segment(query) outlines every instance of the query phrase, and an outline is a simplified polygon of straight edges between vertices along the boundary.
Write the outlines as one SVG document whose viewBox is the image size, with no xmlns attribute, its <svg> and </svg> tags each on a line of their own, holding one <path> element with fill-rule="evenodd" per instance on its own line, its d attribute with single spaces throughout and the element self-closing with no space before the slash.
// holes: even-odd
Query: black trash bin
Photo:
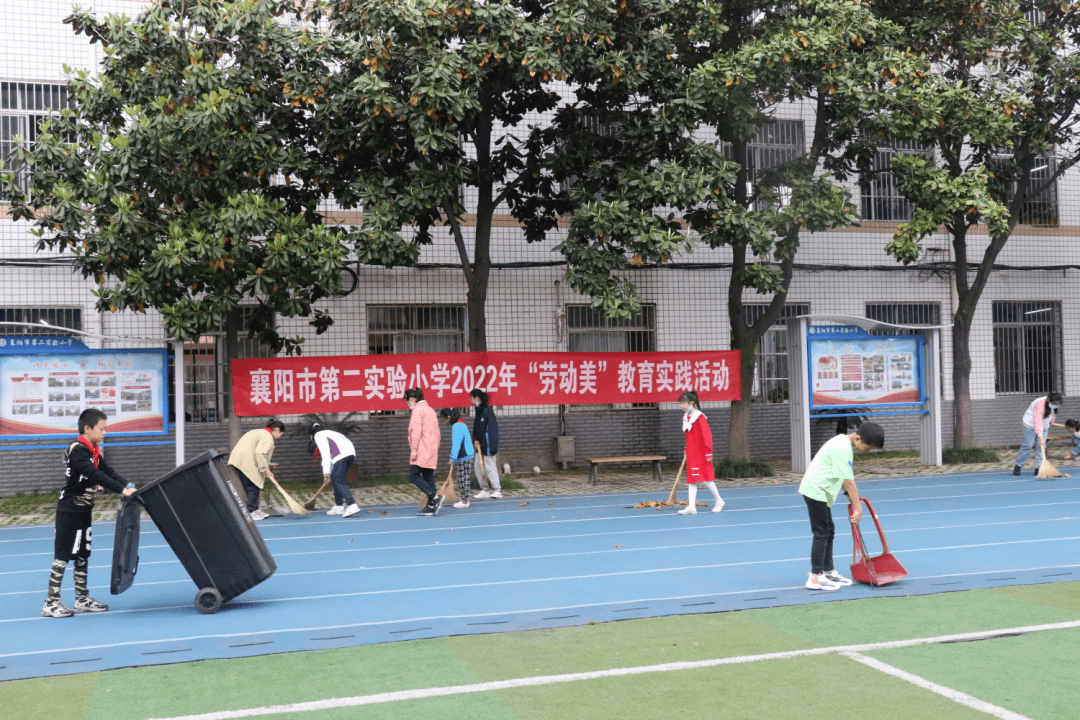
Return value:
<svg viewBox="0 0 1080 720">
<path fill-rule="evenodd" d="M 140 489 L 124 502 L 117 518 L 116 539 L 114 543 L 112 592 L 116 595 L 131 586 L 138 563 L 138 515 L 136 503 L 144 507 L 199 589 L 195 598 L 196 607 L 204 614 L 215 613 L 222 604 L 269 578 L 277 566 L 234 486 L 225 456 L 210 450 Z"/>
</svg>

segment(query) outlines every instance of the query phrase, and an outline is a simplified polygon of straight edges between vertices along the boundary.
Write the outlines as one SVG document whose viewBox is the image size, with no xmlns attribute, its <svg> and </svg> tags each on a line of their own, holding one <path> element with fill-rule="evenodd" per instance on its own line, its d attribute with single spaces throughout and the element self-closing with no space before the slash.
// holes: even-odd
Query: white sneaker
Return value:
<svg viewBox="0 0 1080 720">
<path fill-rule="evenodd" d="M 490 497 L 493 499 L 500 499 L 503 497 L 500 490 L 495 490 L 490 493 Z"/>
<path fill-rule="evenodd" d="M 343 505 L 335 505 L 326 512 L 327 515 L 343 515 L 345 508 Z"/>
<path fill-rule="evenodd" d="M 726 503 L 721 499 L 715 503 L 711 511 L 713 513 L 720 513 L 724 508 Z"/>
<path fill-rule="evenodd" d="M 677 514 L 684 515 L 688 515 L 697 514 L 696 507 L 692 506 L 687 507 L 677 511 Z"/>
<path fill-rule="evenodd" d="M 810 573 L 804 587 L 813 590 L 835 590 L 841 586 L 833 582 L 823 574 L 817 575 Z"/>
<path fill-rule="evenodd" d="M 487 490 L 482 490 L 474 495 L 473 494 L 473 498 L 479 500 L 489 499 L 492 495 Z"/>
<path fill-rule="evenodd" d="M 252 520 L 256 521 L 264 519 L 268 516 L 266 512 L 260 509 L 259 509 L 249 514 Z"/>
<path fill-rule="evenodd" d="M 836 569 L 824 574 L 824 577 L 833 583 L 840 586 L 850 586 L 854 583 L 852 580 L 841 575 Z"/>
<path fill-rule="evenodd" d="M 359 506 L 355 502 L 347 507 L 342 509 L 344 510 L 340 513 L 336 513 L 344 517 L 349 517 L 356 514 L 360 512 Z"/>
</svg>

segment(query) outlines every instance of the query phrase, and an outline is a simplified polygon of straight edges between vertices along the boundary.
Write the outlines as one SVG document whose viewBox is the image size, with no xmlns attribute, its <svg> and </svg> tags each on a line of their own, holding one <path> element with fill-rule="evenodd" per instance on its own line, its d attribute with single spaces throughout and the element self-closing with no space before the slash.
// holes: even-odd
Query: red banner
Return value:
<svg viewBox="0 0 1080 720">
<path fill-rule="evenodd" d="M 240 416 L 282 415 L 403 409 L 405 389 L 420 386 L 432 407 L 469 407 L 469 391 L 476 388 L 489 392 L 493 406 L 674 402 L 683 390 L 695 390 L 702 401 L 740 400 L 740 351 L 709 352 L 587 353 L 502 352 L 363 355 L 233 360 L 232 366 L 235 413 Z"/>
</svg>

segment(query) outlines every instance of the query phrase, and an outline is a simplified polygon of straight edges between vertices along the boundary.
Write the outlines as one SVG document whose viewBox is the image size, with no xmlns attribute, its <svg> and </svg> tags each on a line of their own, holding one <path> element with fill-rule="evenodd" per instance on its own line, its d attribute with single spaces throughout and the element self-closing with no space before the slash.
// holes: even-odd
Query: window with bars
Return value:
<svg viewBox="0 0 1080 720">
<path fill-rule="evenodd" d="M 466 349 L 466 307 L 458 305 L 438 306 L 367 305 L 368 329 L 368 354 L 432 353 L 461 352 Z M 373 411 L 372 416 L 408 415 L 408 410 Z"/>
<path fill-rule="evenodd" d="M 768 171 L 779 167 L 805 154 L 804 135 L 804 123 L 800 120 L 774 120 L 759 128 L 748 144 L 748 170 L 750 174 L 747 191 L 751 196 L 759 183 L 769 183 Z M 791 202 L 791 187 L 781 184 L 768 184 L 779 197 L 774 201 L 785 207 Z M 755 210 L 763 211 L 768 209 L 770 201 L 762 198 L 755 201 Z M 731 143 L 723 142 L 722 147 L 725 156 L 731 159 L 733 155 Z"/>
<path fill-rule="evenodd" d="M 465 306 L 384 306 L 368 305 L 367 309 L 368 323 L 368 354 L 392 354 L 446 352 L 461 352 L 465 350 L 466 312 Z"/>
<path fill-rule="evenodd" d="M 1001 153 L 994 156 L 991 162 L 992 166 L 996 165 L 999 169 L 994 178 L 1005 184 L 1004 191 L 1006 201 L 1012 201 L 1018 193 L 1028 193 L 1033 189 L 1043 186 L 1056 173 L 1056 160 L 1051 155 L 1037 158 L 1030 174 L 1029 180 L 1021 186 L 1019 181 L 1009 178 L 1012 171 L 1010 167 L 1011 154 Z M 1018 223 L 1026 225 L 1057 227 L 1059 222 L 1057 183 L 1053 182 L 1041 191 L 1024 202 L 1019 212 Z"/>
<path fill-rule="evenodd" d="M 569 350 L 575 352 L 650 352 L 655 350 L 655 305 L 643 305 L 640 313 L 628 319 L 615 319 L 604 316 L 602 312 L 587 305 L 567 305 L 567 323 Z"/>
<path fill-rule="evenodd" d="M 567 305 L 568 349 L 573 352 L 655 352 L 655 305 L 643 304 L 640 313 L 628 319 L 609 318 L 589 305 Z M 603 406 L 588 406 L 592 408 L 607 407 L 620 409 L 656 407 L 656 403 L 634 403 Z"/>
<path fill-rule="evenodd" d="M 751 401 L 755 404 L 772 403 L 787 403 L 789 396 L 789 369 L 787 344 L 786 318 L 809 314 L 810 304 L 788 303 L 782 308 L 780 317 L 766 331 L 757 346 Z M 752 325 L 760 319 L 767 308 L 767 304 L 745 304 L 744 309 L 744 318 L 748 325 Z"/>
<path fill-rule="evenodd" d="M 41 324 L 41 320 L 54 327 L 83 331 L 82 309 L 54 308 L 0 308 L 0 321 L 7 323 L 25 323 L 32 326 L 22 325 L 0 325 L 0 335 L 52 336 L 59 335 L 68 335 L 62 330 L 53 329 Z"/>
<path fill-rule="evenodd" d="M 0 82 L 0 172 L 14 172 L 17 184 L 24 192 L 28 192 L 30 178 L 28 169 L 23 166 L 17 166 L 10 159 L 16 147 L 16 138 L 20 138 L 31 148 L 37 139 L 39 125 L 50 116 L 58 115 L 61 110 L 72 106 L 66 85 L 13 82 Z M 5 199 L 0 193 L 0 201 Z"/>
<path fill-rule="evenodd" d="M 1061 334 L 1061 306 L 1059 302 L 1018 302 L 994 301 L 992 305 L 992 318 L 995 371 L 995 391 L 1000 394 L 1040 394 L 1053 391 L 1064 392 L 1062 369 Z"/>
<path fill-rule="evenodd" d="M 930 151 L 917 141 L 896 141 L 880 146 L 876 150 L 870 173 L 860 178 L 861 216 L 864 220 L 895 221 L 899 222 L 911 220 L 914 204 L 904 198 L 899 191 L 896 177 L 890 170 L 893 159 L 899 154 L 931 156 Z"/>
<path fill-rule="evenodd" d="M 219 422 L 227 416 L 225 411 L 229 389 L 227 385 L 225 373 L 227 361 L 226 334 L 223 320 L 219 331 L 203 334 L 197 341 L 184 342 L 184 386 L 186 419 L 190 422 Z M 261 358 L 272 357 L 271 350 L 256 339 L 247 337 L 248 322 L 256 307 L 241 308 L 237 352 L 239 358 Z M 170 398 L 170 404 L 175 408 L 174 398 Z"/>
<path fill-rule="evenodd" d="M 940 325 L 940 305 L 936 303 L 866 303 L 866 318 L 896 325 Z M 918 330 L 904 330 L 896 328 L 884 328 L 871 333 L 877 335 L 909 335 L 918 334 Z"/>
</svg>

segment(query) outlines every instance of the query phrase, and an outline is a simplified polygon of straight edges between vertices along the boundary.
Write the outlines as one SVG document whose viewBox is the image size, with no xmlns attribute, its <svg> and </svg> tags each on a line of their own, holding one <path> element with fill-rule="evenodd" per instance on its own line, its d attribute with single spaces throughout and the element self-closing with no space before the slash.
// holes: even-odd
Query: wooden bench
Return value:
<svg viewBox="0 0 1080 720">
<path fill-rule="evenodd" d="M 662 482 L 661 467 L 661 462 L 666 460 L 666 456 L 625 456 L 621 457 L 585 458 L 585 460 L 591 464 L 591 468 L 589 480 L 589 485 L 596 485 L 598 477 L 598 469 L 601 464 L 620 464 L 643 463 L 647 462 L 652 463 L 654 479 L 658 482 Z"/>
</svg>

